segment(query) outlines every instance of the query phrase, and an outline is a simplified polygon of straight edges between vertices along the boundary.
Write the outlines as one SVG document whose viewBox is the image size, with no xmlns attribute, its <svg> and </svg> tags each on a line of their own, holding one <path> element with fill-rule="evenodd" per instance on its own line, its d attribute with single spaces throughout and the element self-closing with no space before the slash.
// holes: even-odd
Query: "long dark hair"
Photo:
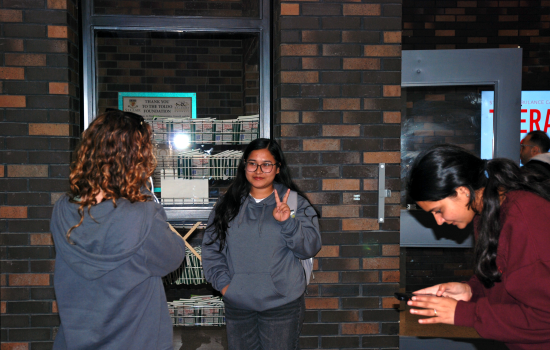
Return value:
<svg viewBox="0 0 550 350">
<path fill-rule="evenodd" d="M 501 275 L 496 264 L 497 251 L 501 227 L 500 218 L 500 199 L 502 195 L 510 191 L 521 190 L 532 192 L 550 201 L 550 183 L 530 172 L 521 171 L 518 165 L 509 159 L 499 158 L 487 161 L 481 159 L 460 147 L 448 144 L 434 146 L 421 153 L 415 160 L 410 171 L 407 187 L 409 196 L 415 201 L 437 201 L 457 195 L 456 189 L 462 186 L 466 187 L 470 192 L 468 207 L 475 211 L 472 206 L 475 200 L 475 191 L 483 188 L 483 206 L 480 214 L 479 231 L 475 247 L 475 273 L 485 286 L 489 288 L 493 286 L 495 282 L 499 282 Z"/>
<path fill-rule="evenodd" d="M 245 163 L 251 152 L 258 150 L 267 149 L 274 158 L 279 171 L 275 177 L 274 182 L 280 183 L 296 192 L 307 200 L 307 198 L 292 180 L 291 175 L 281 148 L 275 140 L 260 138 L 251 142 L 246 148 L 238 167 L 236 176 L 229 187 L 227 191 L 218 201 L 215 207 L 215 216 L 213 221 L 209 227 L 214 227 L 214 236 L 212 241 L 206 244 L 211 244 L 219 239 L 220 243 L 220 252 L 224 248 L 226 240 L 227 230 L 231 221 L 238 215 L 240 207 L 245 198 L 250 194 L 251 186 L 246 178 L 245 169 Z"/>
</svg>

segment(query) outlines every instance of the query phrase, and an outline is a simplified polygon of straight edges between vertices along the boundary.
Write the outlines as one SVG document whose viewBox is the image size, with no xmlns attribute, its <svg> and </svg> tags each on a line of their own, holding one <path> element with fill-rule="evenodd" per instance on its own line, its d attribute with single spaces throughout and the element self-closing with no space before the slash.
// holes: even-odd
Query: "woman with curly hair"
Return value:
<svg viewBox="0 0 550 350">
<path fill-rule="evenodd" d="M 54 349 L 172 349 L 172 323 L 168 312 L 166 298 L 161 278 L 181 265 L 185 252 L 185 246 L 182 238 L 170 230 L 165 213 L 161 205 L 155 202 L 148 186 L 148 180 L 156 165 L 151 139 L 152 129 L 138 114 L 112 110 L 97 117 L 83 134 L 71 166 L 70 191 L 56 202 L 52 215 L 51 228 L 56 250 L 54 285 L 61 324 L 54 343 Z"/>
<path fill-rule="evenodd" d="M 473 220 L 476 237 L 475 252 L 475 275 L 466 283 L 444 283 L 414 292 L 416 296 L 407 304 L 413 307 L 410 313 L 431 317 L 418 320 L 423 324 L 441 323 L 472 327 L 483 337 L 504 342 L 511 349 L 521 350 L 550 349 L 550 182 L 542 181 L 533 174 L 521 171 L 517 164 L 507 159 L 482 160 L 458 146 L 448 145 L 437 145 L 425 151 L 416 158 L 411 169 L 408 184 L 408 193 L 422 209 L 433 214 L 438 225 L 451 224 L 463 229 Z"/>
</svg>

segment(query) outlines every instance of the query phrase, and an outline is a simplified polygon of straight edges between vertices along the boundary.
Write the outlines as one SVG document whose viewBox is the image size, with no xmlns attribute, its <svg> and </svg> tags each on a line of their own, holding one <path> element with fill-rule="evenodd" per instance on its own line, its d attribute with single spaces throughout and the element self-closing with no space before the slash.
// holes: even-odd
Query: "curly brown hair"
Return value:
<svg viewBox="0 0 550 350">
<path fill-rule="evenodd" d="M 71 242 L 70 237 L 72 230 L 81 225 L 84 218 L 84 207 L 87 207 L 89 216 L 92 205 L 98 204 L 95 197 L 103 191 L 105 200 L 110 199 L 115 207 L 117 198 L 124 198 L 132 202 L 143 202 L 149 200 L 152 196 L 141 193 L 140 189 L 144 186 L 150 189 L 148 180 L 156 166 L 156 159 L 153 151 L 151 126 L 144 121 L 143 117 L 136 114 L 117 110 L 110 110 L 97 117 L 83 133 L 81 140 L 74 153 L 74 159 L 71 165 L 69 198 L 70 202 L 79 204 L 80 222 L 67 231 L 67 239 Z"/>
</svg>

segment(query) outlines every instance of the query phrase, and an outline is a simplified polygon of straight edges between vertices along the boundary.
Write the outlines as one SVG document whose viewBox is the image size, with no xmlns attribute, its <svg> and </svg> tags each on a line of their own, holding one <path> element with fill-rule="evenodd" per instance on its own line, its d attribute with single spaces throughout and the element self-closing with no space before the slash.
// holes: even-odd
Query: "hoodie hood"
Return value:
<svg viewBox="0 0 550 350">
<path fill-rule="evenodd" d="M 78 209 L 79 205 L 69 202 L 69 196 L 62 196 L 55 205 L 50 226 L 55 245 L 57 256 L 61 257 L 74 272 L 89 280 L 97 279 L 130 260 L 143 243 L 149 231 L 145 226 L 150 225 L 144 213 L 147 209 L 145 203 L 131 203 L 123 198 L 117 199 L 115 208 L 112 201 L 108 200 L 93 206 L 89 211 L 84 207 L 84 219 L 81 225 L 73 230 L 70 237 L 72 244 L 67 240 L 66 235 L 70 228 L 77 224 L 80 220 Z M 137 232 L 141 233 L 131 237 L 123 236 Z"/>
<path fill-rule="evenodd" d="M 542 153 L 535 156 L 530 159 L 530 161 L 532 160 L 536 160 L 542 162 L 550 164 L 550 152 L 546 152 L 548 153 Z"/>
</svg>

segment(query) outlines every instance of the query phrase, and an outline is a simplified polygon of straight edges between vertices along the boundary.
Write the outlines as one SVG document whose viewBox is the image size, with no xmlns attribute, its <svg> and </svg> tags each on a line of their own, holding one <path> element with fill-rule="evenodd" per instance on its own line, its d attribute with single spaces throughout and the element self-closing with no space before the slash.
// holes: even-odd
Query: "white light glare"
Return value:
<svg viewBox="0 0 550 350">
<path fill-rule="evenodd" d="M 189 147 L 190 143 L 190 140 L 188 135 L 186 134 L 176 134 L 175 136 L 174 134 L 173 142 L 176 149 L 183 149 Z"/>
</svg>

